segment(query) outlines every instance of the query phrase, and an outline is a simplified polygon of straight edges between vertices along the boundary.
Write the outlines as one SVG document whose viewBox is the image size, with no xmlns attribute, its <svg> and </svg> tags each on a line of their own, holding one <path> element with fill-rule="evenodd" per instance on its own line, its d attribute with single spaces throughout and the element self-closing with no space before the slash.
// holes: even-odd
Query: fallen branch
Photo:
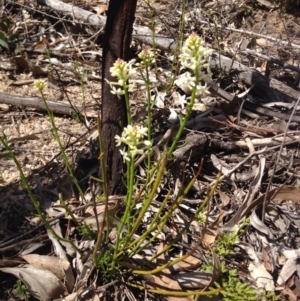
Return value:
<svg viewBox="0 0 300 301">
<path fill-rule="evenodd" d="M 35 97 L 26 97 L 17 95 L 13 95 L 5 93 L 0 92 L 0 103 L 17 106 L 27 107 L 31 107 L 42 110 L 46 111 L 46 107 L 44 102 L 41 98 Z M 98 116 L 97 112 L 86 107 L 79 107 L 73 106 L 73 109 L 70 104 L 48 100 L 47 99 L 47 104 L 50 110 L 55 113 L 73 116 L 78 113 L 82 114 L 89 117 L 96 117 Z"/>
</svg>

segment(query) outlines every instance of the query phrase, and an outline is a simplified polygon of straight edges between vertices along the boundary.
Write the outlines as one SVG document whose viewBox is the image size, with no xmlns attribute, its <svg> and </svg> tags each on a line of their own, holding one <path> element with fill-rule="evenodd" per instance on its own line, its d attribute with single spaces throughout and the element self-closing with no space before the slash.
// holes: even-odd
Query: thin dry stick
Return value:
<svg viewBox="0 0 300 301">
<path fill-rule="evenodd" d="M 254 156 L 262 154 L 279 148 L 282 145 L 275 145 L 277 146 L 268 147 L 266 146 L 262 149 L 261 149 L 249 154 L 248 156 L 241 161 L 226 174 L 221 176 L 220 181 L 224 179 L 225 177 L 230 178 L 230 175 L 233 173 Z M 289 142 L 284 142 L 284 146 L 296 143 L 298 141 L 287 141 Z M 215 183 L 215 182 L 216 181 L 212 182 Z"/>
<path fill-rule="evenodd" d="M 256 33 L 257 32 L 248 31 L 241 29 L 236 29 L 229 27 L 225 27 L 221 25 L 216 25 L 212 23 L 203 20 L 199 20 L 200 23 L 212 26 L 216 26 L 221 29 L 224 30 L 232 31 L 233 32 L 237 32 L 252 36 L 264 38 L 280 44 L 292 47 L 298 49 L 300 48 L 300 45 L 292 43 L 289 42 L 291 41 L 283 41 L 285 40 L 275 38 L 267 35 Z"/>
<path fill-rule="evenodd" d="M 289 69 L 297 72 L 300 73 L 300 68 L 287 63 L 278 59 L 271 57 L 268 56 L 264 54 L 259 53 L 254 50 L 248 49 L 248 48 L 245 50 L 240 52 L 242 53 L 245 54 L 250 54 L 250 55 L 258 57 L 267 61 L 278 65 L 284 68 L 285 69 Z"/>
<path fill-rule="evenodd" d="M 268 185 L 264 198 L 262 209 L 262 217 L 261 219 L 264 224 L 265 216 L 265 209 L 267 202 L 267 196 L 274 177 L 275 176 L 276 168 L 279 163 L 279 162 L 284 144 L 286 139 L 289 126 L 295 113 L 296 109 L 298 106 L 300 101 L 300 97 L 298 97 L 297 101 L 294 106 L 292 113 L 286 125 L 286 126 L 283 139 L 281 143 L 280 148 L 278 153 L 277 158 L 275 162 L 273 172 L 268 183 Z"/>
</svg>

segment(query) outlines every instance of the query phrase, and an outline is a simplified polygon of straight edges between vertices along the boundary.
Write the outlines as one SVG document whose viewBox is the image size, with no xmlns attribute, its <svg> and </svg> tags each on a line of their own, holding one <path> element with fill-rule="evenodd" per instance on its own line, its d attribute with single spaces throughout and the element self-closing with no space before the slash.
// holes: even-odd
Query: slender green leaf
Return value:
<svg viewBox="0 0 300 301">
<path fill-rule="evenodd" d="M 9 47 L 8 48 L 8 43 L 6 34 L 2 31 L 0 31 L 0 46 L 4 47 L 8 49 Z"/>
</svg>

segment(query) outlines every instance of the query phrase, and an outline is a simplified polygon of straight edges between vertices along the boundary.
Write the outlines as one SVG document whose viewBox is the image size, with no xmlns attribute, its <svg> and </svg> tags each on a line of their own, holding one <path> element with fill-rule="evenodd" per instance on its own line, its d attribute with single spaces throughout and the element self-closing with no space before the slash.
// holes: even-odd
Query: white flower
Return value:
<svg viewBox="0 0 300 301">
<path fill-rule="evenodd" d="M 129 161 L 133 159 L 138 155 L 142 154 L 145 149 L 149 149 L 151 147 L 151 143 L 148 139 L 143 139 L 147 136 L 148 132 L 148 129 L 144 127 L 137 125 L 128 125 L 123 131 L 121 137 L 118 135 L 114 136 L 118 147 L 122 144 L 128 145 L 127 146 L 127 148 L 124 148 L 120 150 L 120 152 L 123 157 L 124 162 Z"/>
<path fill-rule="evenodd" d="M 152 49 L 143 49 L 138 55 L 138 56 L 141 60 L 141 62 L 136 64 L 137 67 L 147 67 L 151 65 L 151 64 L 155 64 L 155 54 Z"/>
<path fill-rule="evenodd" d="M 186 77 L 184 79 L 184 84 L 186 84 L 192 91 L 195 87 L 196 91 L 196 95 L 205 95 L 210 94 L 210 93 L 206 84 L 204 86 L 198 83 L 197 85 L 196 81 L 196 77 L 195 76 L 191 76 L 191 74 L 187 73 Z"/>
<path fill-rule="evenodd" d="M 107 79 L 106 81 L 110 84 L 111 88 L 111 93 L 117 95 L 119 99 L 121 97 L 120 96 L 125 94 L 126 89 L 130 92 L 134 91 L 135 85 L 134 83 L 128 84 L 129 78 L 136 74 L 136 72 L 135 68 L 133 68 L 134 61 L 126 62 L 121 59 L 117 59 L 117 60 L 114 64 L 110 69 L 110 72 L 113 77 L 117 78 L 117 82 L 109 82 Z M 117 86 L 118 88 L 115 87 Z"/>
<path fill-rule="evenodd" d="M 148 140 L 146 140 L 143 142 L 146 147 L 150 147 L 151 146 L 151 142 Z"/>
<path fill-rule="evenodd" d="M 210 94 L 208 87 L 206 84 L 204 86 L 199 84 L 196 87 L 196 95 L 205 95 Z"/>
<path fill-rule="evenodd" d="M 132 81 L 127 87 L 129 92 L 134 92 L 136 88 L 136 81 Z"/>
<path fill-rule="evenodd" d="M 181 66 L 184 68 L 192 70 L 194 73 L 197 69 L 200 70 L 203 68 L 209 69 L 209 56 L 211 55 L 212 51 L 212 50 L 204 47 L 204 42 L 197 34 L 193 33 L 192 33 L 185 42 L 182 48 L 182 52 L 179 57 L 180 58 Z"/>
<path fill-rule="evenodd" d="M 115 139 L 117 143 L 116 146 L 120 146 L 121 144 L 126 142 L 126 141 L 122 136 L 121 138 L 118 134 L 117 136 L 116 134 Z"/>
<path fill-rule="evenodd" d="M 38 91 L 41 92 L 43 91 L 47 84 L 46 81 L 42 80 L 36 80 L 34 83 L 35 86 Z"/>
<path fill-rule="evenodd" d="M 124 150 L 120 149 L 120 152 L 123 157 L 124 163 L 126 162 L 124 161 L 130 161 L 130 158 L 128 157 L 128 153 L 125 148 L 122 149 Z"/>
<path fill-rule="evenodd" d="M 110 72 L 112 76 L 124 81 L 126 83 L 128 79 L 132 76 L 136 74 L 136 71 L 132 66 L 134 62 L 135 61 L 126 62 L 119 58 L 110 69 Z"/>
<path fill-rule="evenodd" d="M 117 95 L 118 98 L 120 98 L 120 96 L 125 94 L 125 90 L 120 88 L 116 89 L 114 85 L 113 87 L 111 84 L 111 93 Z"/>
<path fill-rule="evenodd" d="M 182 48 L 182 52 L 179 57 L 181 64 L 182 68 L 190 69 L 196 75 L 201 69 L 206 69 L 206 73 L 210 76 L 211 74 L 209 60 L 212 50 L 204 47 L 204 42 L 196 33 L 192 33 L 185 42 Z M 207 85 L 203 85 L 199 84 L 200 78 L 197 76 L 191 76 L 189 73 L 186 78 L 185 82 L 191 90 L 195 90 L 197 95 L 202 95 L 209 94 L 209 91 Z"/>
<path fill-rule="evenodd" d="M 186 100 L 186 95 L 179 95 L 179 100 L 181 108 L 184 109 L 185 105 L 187 101 Z"/>
<path fill-rule="evenodd" d="M 132 158 L 136 157 L 135 156 L 143 153 L 143 150 L 140 150 L 136 148 L 129 150 L 129 153 Z"/>
</svg>

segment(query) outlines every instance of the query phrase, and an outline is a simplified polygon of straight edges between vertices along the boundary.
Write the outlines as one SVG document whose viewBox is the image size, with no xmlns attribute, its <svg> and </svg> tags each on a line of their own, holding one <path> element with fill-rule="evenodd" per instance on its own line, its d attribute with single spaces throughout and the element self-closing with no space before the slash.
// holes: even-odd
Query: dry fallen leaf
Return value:
<svg viewBox="0 0 300 301">
<path fill-rule="evenodd" d="M 73 276 L 72 268 L 69 262 L 63 259 L 57 257 L 51 256 L 46 256 L 35 254 L 31 254 L 27 255 L 23 255 L 19 257 L 21 257 L 25 260 L 31 265 L 35 267 L 49 271 L 59 278 L 61 280 L 66 280 L 66 285 L 68 288 L 69 293 L 73 290 L 75 282 L 74 275 Z"/>
<path fill-rule="evenodd" d="M 223 224 L 224 211 L 222 210 L 214 222 L 207 225 L 208 226 L 204 228 L 202 232 L 202 240 L 205 245 L 209 246 L 213 244 L 214 243 L 219 231 Z"/>
<path fill-rule="evenodd" d="M 273 258 L 272 259 L 272 254 L 269 253 L 271 253 L 269 249 L 271 248 L 268 246 L 263 246 L 262 249 L 262 259 L 264 263 L 264 265 L 267 271 L 273 273 L 275 268 L 275 264 Z"/>
<path fill-rule="evenodd" d="M 250 257 L 251 261 L 249 265 L 249 271 L 252 277 L 256 282 L 257 288 L 263 291 L 272 291 L 272 293 L 275 289 L 273 278 L 273 276 L 265 269 L 264 265 L 259 259 L 254 249 L 250 244 L 242 242 L 238 242 L 238 246 L 245 250 L 249 257 Z"/>
<path fill-rule="evenodd" d="M 147 275 L 145 278 L 150 282 L 151 286 L 155 289 L 171 290 L 182 291 L 182 289 L 178 282 L 179 281 L 174 280 L 171 273 L 169 269 L 165 269 L 159 273 L 152 275 Z M 182 297 L 168 296 L 166 297 L 168 301 L 190 301 L 191 299 L 187 297 Z M 161 254 L 158 260 L 157 260 L 159 264 L 163 264 L 167 263 L 165 261 L 164 254 Z M 162 242 L 158 248 L 157 253 L 160 253 L 165 245 Z"/>
<path fill-rule="evenodd" d="M 277 285 L 282 285 L 293 275 L 296 270 L 297 262 L 296 263 L 297 259 L 295 258 L 289 258 L 285 263 L 282 269 L 281 270 L 277 280 Z"/>
<path fill-rule="evenodd" d="M 20 267 L 16 267 L 0 268 L 0 271 L 11 274 L 21 280 L 26 286 L 33 296 L 41 301 L 50 301 L 50 300 L 62 297 L 66 291 L 66 289 L 62 282 L 52 273 L 46 270 L 40 269 L 30 265 L 24 265 Z"/>
<path fill-rule="evenodd" d="M 116 211 L 120 208 L 120 204 L 119 200 L 110 200 L 108 204 L 108 214 L 107 212 L 108 224 L 111 226 L 115 226 L 119 224 L 119 221 L 115 218 L 114 218 Z M 93 230 L 97 231 L 97 221 L 95 215 L 94 210 L 92 206 L 91 206 L 85 211 L 83 223 L 92 226 Z M 97 213 L 98 223 L 101 228 L 101 224 L 102 226 L 104 215 L 105 217 L 105 209 L 106 207 L 104 203 L 101 204 L 100 204 L 96 207 Z"/>
<path fill-rule="evenodd" d="M 198 268 L 202 261 L 199 259 L 191 255 L 186 258 L 173 266 L 174 270 L 190 270 Z"/>
</svg>

